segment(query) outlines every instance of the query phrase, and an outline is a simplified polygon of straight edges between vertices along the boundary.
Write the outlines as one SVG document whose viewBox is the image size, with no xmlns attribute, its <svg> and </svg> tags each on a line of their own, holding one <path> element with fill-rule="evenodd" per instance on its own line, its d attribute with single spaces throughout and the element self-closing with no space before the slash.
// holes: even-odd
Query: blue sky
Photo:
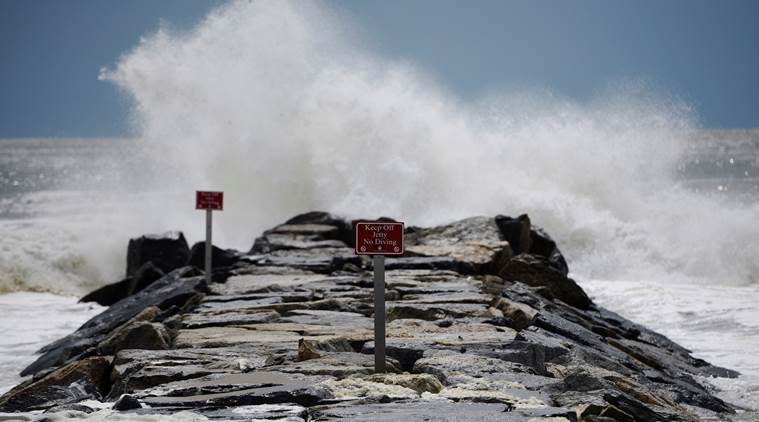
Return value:
<svg viewBox="0 0 759 422">
<path fill-rule="evenodd" d="M 330 7 L 345 11 L 360 30 L 365 44 L 386 56 L 413 61 L 461 98 L 473 98 L 493 90 L 547 89 L 561 96 L 585 101 L 610 84 L 624 80 L 642 80 L 658 92 L 679 97 L 694 106 L 704 127 L 759 127 L 759 1 L 663 0 L 641 1 L 528 1 L 484 0 L 465 2 L 449 0 L 326 0 Z M 0 0 L 0 137 L 95 136 L 121 136 L 128 133 L 128 102 L 110 83 L 97 80 L 100 67 L 113 65 L 121 54 L 135 46 L 140 36 L 155 29 L 161 21 L 183 29 L 199 21 L 219 1 L 207 0 Z"/>
</svg>

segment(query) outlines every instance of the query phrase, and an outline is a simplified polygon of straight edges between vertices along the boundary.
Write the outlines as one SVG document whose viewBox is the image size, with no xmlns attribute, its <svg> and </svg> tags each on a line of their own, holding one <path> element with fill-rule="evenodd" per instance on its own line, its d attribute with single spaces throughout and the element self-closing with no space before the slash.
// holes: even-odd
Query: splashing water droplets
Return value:
<svg viewBox="0 0 759 422">
<path fill-rule="evenodd" d="M 638 84 L 622 84 L 586 103 L 577 103 L 546 92 L 492 93 L 471 103 L 448 94 L 412 64 L 387 59 L 358 47 L 348 21 L 320 5 L 286 2 L 234 2 L 218 9 L 190 32 L 177 33 L 162 27 L 100 76 L 115 83 L 132 98 L 134 119 L 146 157 L 152 157 L 153 179 L 147 183 L 187 193 L 199 188 L 225 189 L 232 204 L 218 220 L 220 242 L 246 250 L 257 233 L 292 214 L 319 208 L 353 217 L 394 216 L 416 224 L 434 224 L 469 215 L 526 212 L 558 238 L 577 273 L 598 278 L 666 277 L 673 274 L 738 281 L 749 279 L 752 258 L 759 250 L 759 230 L 755 226 L 757 207 L 740 208 L 678 188 L 678 170 L 694 127 L 691 108 L 675 99 L 653 93 Z M 184 229 L 197 225 L 197 216 L 178 207 L 170 215 L 150 217 Z M 725 253 L 738 240 L 745 247 L 737 253 Z"/>
</svg>

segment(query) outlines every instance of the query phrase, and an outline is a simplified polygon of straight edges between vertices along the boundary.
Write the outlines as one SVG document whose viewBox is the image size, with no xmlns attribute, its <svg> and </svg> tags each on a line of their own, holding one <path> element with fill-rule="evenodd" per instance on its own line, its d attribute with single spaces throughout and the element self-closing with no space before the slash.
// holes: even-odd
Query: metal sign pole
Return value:
<svg viewBox="0 0 759 422">
<path fill-rule="evenodd" d="M 385 373 L 385 324 L 386 314 L 385 303 L 385 255 L 373 255 L 374 277 L 374 330 L 375 334 L 374 338 L 375 354 L 375 373 Z"/>
<path fill-rule="evenodd" d="M 212 209 L 206 209 L 206 230 L 205 253 L 205 272 L 206 282 L 209 286 L 212 282 Z"/>
</svg>

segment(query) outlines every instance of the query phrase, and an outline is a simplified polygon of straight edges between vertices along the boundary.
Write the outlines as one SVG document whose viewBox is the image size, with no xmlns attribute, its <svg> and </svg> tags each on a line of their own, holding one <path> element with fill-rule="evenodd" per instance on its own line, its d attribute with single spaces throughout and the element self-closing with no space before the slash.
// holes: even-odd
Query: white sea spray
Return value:
<svg viewBox="0 0 759 422">
<path fill-rule="evenodd" d="M 212 188 L 227 191 L 228 207 L 218 218 L 219 242 L 246 249 L 259 231 L 295 213 L 320 208 L 353 217 L 388 215 L 417 224 L 434 224 L 472 215 L 527 212 L 560 241 L 576 273 L 597 278 L 682 277 L 737 282 L 753 281 L 757 273 L 755 258 L 759 250 L 759 207 L 735 205 L 681 188 L 677 172 L 687 141 L 698 130 L 691 110 L 685 103 L 633 83 L 613 87 L 583 104 L 542 92 L 492 94 L 471 103 L 460 99 L 436 84 L 430 76 L 410 63 L 380 56 L 362 47 L 343 16 L 317 3 L 265 2 L 232 2 L 214 11 L 193 30 L 178 32 L 164 27 L 149 36 L 100 76 L 115 83 L 132 100 L 135 126 L 154 178 L 151 183 L 190 195 L 195 188 Z M 167 225 L 199 233 L 196 213 L 187 205 L 153 217 Z"/>
</svg>

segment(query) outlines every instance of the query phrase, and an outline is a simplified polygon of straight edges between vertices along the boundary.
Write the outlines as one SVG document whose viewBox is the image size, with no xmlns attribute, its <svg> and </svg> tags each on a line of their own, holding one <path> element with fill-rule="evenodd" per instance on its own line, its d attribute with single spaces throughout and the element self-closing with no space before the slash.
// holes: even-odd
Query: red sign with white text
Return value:
<svg viewBox="0 0 759 422">
<path fill-rule="evenodd" d="M 196 209 L 217 210 L 223 210 L 223 192 L 207 191 L 196 191 Z"/>
<path fill-rule="evenodd" d="M 400 222 L 358 222 L 355 226 L 356 241 L 355 246 L 355 253 L 359 255 L 402 255 L 404 251 L 403 238 L 404 240 L 404 223 Z"/>
</svg>

